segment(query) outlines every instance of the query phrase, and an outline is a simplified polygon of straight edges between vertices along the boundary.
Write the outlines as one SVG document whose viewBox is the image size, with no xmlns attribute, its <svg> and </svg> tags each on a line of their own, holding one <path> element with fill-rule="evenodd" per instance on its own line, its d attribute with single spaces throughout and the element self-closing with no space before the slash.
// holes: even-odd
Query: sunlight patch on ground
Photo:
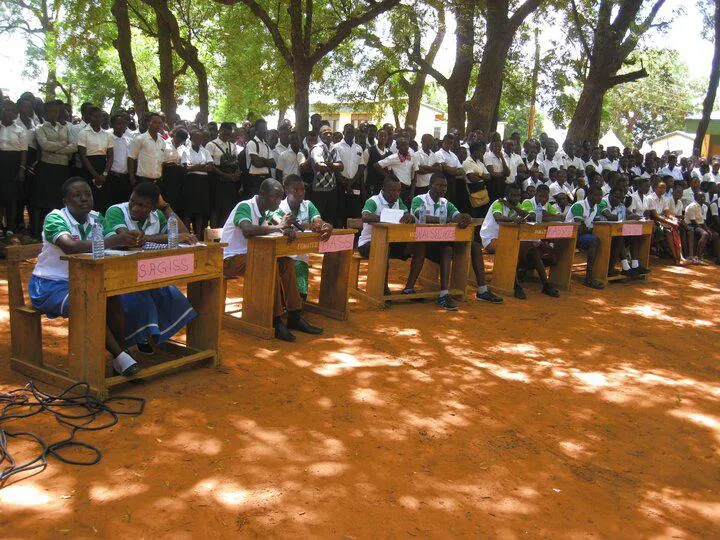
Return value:
<svg viewBox="0 0 720 540">
<path fill-rule="evenodd" d="M 230 481 L 226 478 L 209 478 L 199 482 L 184 494 L 183 498 L 187 499 L 197 497 L 212 497 L 219 503 L 228 508 L 249 507 L 253 507 L 267 504 L 274 501 L 282 496 L 282 492 L 274 488 L 257 489 L 253 490 L 246 489 L 235 482 Z"/>
<path fill-rule="evenodd" d="M 645 494 L 641 509 L 650 515 L 672 523 L 682 520 L 687 520 L 691 517 L 699 516 L 709 522 L 717 525 L 720 521 L 720 501 L 703 501 L 690 498 L 677 489 L 665 488 L 659 491 L 650 491 Z"/>
<path fill-rule="evenodd" d="M 339 476 L 348 469 L 348 465 L 346 464 L 335 462 L 318 462 L 309 466 L 306 470 L 310 475 L 318 477 L 328 477 Z"/>
<path fill-rule="evenodd" d="M 149 486 L 145 484 L 133 483 L 125 483 L 114 486 L 99 483 L 95 483 L 89 487 L 89 495 L 91 499 L 100 502 L 110 502 L 119 500 L 128 497 L 141 494 L 149 490 Z"/>
<path fill-rule="evenodd" d="M 636 304 L 636 305 L 623 308 L 619 312 L 628 315 L 635 315 L 664 322 L 673 324 L 680 327 L 691 326 L 695 327 L 697 326 L 710 327 L 713 323 L 709 321 L 701 319 L 680 319 L 665 313 L 671 309 L 670 307 L 662 307 L 656 304 Z"/>
<path fill-rule="evenodd" d="M 702 413 L 692 409 L 682 408 L 679 408 L 669 411 L 669 414 L 677 418 L 684 419 L 697 426 L 711 430 L 714 434 L 717 441 L 720 443 L 720 419 L 715 416 Z M 718 452 L 717 447 L 715 452 Z"/>
<path fill-rule="evenodd" d="M 61 491 L 58 493 L 51 493 L 44 489 L 38 488 L 34 481 L 28 480 L 21 480 L 20 483 L 11 484 L 0 489 L 0 521 L 12 511 L 26 511 L 31 509 L 43 512 L 45 518 L 47 518 L 50 512 L 54 514 L 69 514 L 72 510 L 72 506 L 68 500 L 70 496 Z"/>
<path fill-rule="evenodd" d="M 370 388 L 357 388 L 352 391 L 352 395 L 354 400 L 359 403 L 367 403 L 371 405 L 379 406 L 383 406 L 387 404 L 385 400 L 380 398 L 380 396 L 378 392 Z"/>
<path fill-rule="evenodd" d="M 359 357 L 346 352 L 331 352 L 322 358 L 324 365 L 317 366 L 312 370 L 319 375 L 329 377 L 337 376 L 354 369 L 361 368 L 386 367 L 395 367 L 403 365 L 403 360 L 371 354 L 364 354 Z"/>
<path fill-rule="evenodd" d="M 199 433 L 186 433 L 179 433 L 175 438 L 165 442 L 170 446 L 192 453 L 210 456 L 219 454 L 222 448 L 222 443 L 218 439 Z"/>
<path fill-rule="evenodd" d="M 575 441 L 567 440 L 565 441 L 560 441 L 558 444 L 562 452 L 568 456 L 575 459 L 581 459 L 586 458 L 594 454 L 586 449 L 586 445 L 582 443 Z"/>
</svg>

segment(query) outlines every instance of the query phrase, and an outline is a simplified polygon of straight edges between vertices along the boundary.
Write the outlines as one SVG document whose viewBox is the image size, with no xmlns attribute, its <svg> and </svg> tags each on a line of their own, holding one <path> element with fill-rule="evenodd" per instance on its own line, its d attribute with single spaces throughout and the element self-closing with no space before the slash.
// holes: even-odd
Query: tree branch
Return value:
<svg viewBox="0 0 720 540">
<path fill-rule="evenodd" d="M 409 59 L 421 68 L 421 71 L 433 77 L 439 84 L 445 88 L 449 85 L 449 79 L 432 66 L 433 65 L 421 56 L 419 48 L 413 48 L 409 55 Z"/>
<path fill-rule="evenodd" d="M 518 29 L 525 19 L 539 7 L 542 0 L 527 0 L 517 8 L 509 19 L 509 22 L 514 31 Z"/>
<path fill-rule="evenodd" d="M 648 76 L 647 70 L 643 66 L 642 69 L 631 72 L 619 75 L 609 78 L 610 87 L 639 80 Z"/>
<path fill-rule="evenodd" d="M 571 0 L 571 4 L 573 19 L 574 24 L 578 33 L 579 37 L 587 58 L 591 58 L 592 56 L 591 50 L 587 41 L 581 24 L 580 19 L 575 0 Z"/>
</svg>

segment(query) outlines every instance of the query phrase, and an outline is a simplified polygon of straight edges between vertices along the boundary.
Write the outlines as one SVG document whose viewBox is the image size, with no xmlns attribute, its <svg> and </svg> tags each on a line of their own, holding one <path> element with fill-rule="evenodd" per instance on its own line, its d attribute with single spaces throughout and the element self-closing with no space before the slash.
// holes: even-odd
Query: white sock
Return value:
<svg viewBox="0 0 720 540">
<path fill-rule="evenodd" d="M 449 290 L 441 290 L 439 296 L 441 297 L 445 296 L 449 294 Z"/>
<path fill-rule="evenodd" d="M 118 373 L 122 373 L 129 367 L 137 363 L 127 352 L 123 351 L 117 357 L 113 359 L 113 367 Z"/>
<path fill-rule="evenodd" d="M 621 261 L 622 269 L 625 271 L 631 270 L 627 259 L 622 259 Z"/>
<path fill-rule="evenodd" d="M 481 294 L 485 293 L 489 290 L 488 289 L 487 285 L 483 285 L 478 287 L 478 291 L 477 292 Z"/>
<path fill-rule="evenodd" d="M 639 267 L 639 261 L 637 260 L 632 260 L 631 265 L 632 268 L 634 269 Z"/>
</svg>

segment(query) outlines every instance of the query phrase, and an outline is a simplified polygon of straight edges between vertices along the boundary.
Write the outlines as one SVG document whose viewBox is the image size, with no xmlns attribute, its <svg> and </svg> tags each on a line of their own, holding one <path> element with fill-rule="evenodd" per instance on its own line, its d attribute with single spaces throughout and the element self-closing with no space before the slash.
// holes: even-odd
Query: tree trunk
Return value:
<svg viewBox="0 0 720 540">
<path fill-rule="evenodd" d="M 503 81 L 504 70 L 507 59 L 509 48 L 512 42 L 512 33 L 508 35 L 509 30 L 504 29 L 501 36 L 495 36 L 489 31 L 486 45 L 484 49 L 473 96 L 468 103 L 468 130 L 479 130 L 486 134 L 493 133 L 496 129 Z"/>
<path fill-rule="evenodd" d="M 309 90 L 312 66 L 302 62 L 296 61 L 293 68 L 294 90 L 294 101 L 295 127 L 301 138 L 304 138 L 308 131 L 310 102 L 309 101 Z"/>
<path fill-rule="evenodd" d="M 122 104 L 122 100 L 124 99 L 125 92 L 125 88 L 117 88 L 115 91 L 111 108 L 111 112 L 113 112 L 120 108 Z"/>
<path fill-rule="evenodd" d="M 132 41 L 128 10 L 127 0 L 114 0 L 111 11 L 116 21 L 118 32 L 118 37 L 112 42 L 118 53 L 121 67 L 128 90 L 129 94 L 139 118 L 142 118 L 148 111 L 148 104 L 146 96 L 138 77 L 131 46 Z"/>
<path fill-rule="evenodd" d="M 156 81 L 159 91 L 161 107 L 162 111 L 165 115 L 169 126 L 172 127 L 176 121 L 177 109 L 177 102 L 175 96 L 175 76 L 173 64 L 173 51 L 171 41 L 171 34 L 167 25 L 158 12 L 156 12 L 156 18 L 158 30 L 157 34 L 159 63 L 160 71 L 160 79 Z"/>
<path fill-rule="evenodd" d="M 284 104 L 280 104 L 282 105 L 279 105 L 278 116 L 278 128 L 281 126 L 286 117 L 287 112 L 287 108 Z"/>
<path fill-rule="evenodd" d="M 600 139 L 600 128 L 602 107 L 604 98 L 609 88 L 602 80 L 591 72 L 584 85 L 571 122 L 567 134 L 566 139 L 578 143 L 589 141 L 594 147 Z"/>
<path fill-rule="evenodd" d="M 47 65 L 48 72 L 44 90 L 46 101 L 56 99 L 56 90 L 58 86 L 57 73 L 57 34 L 49 23 L 45 28 L 44 33 L 44 54 Z"/>
<path fill-rule="evenodd" d="M 475 3 L 471 1 L 458 2 L 453 8 L 456 19 L 456 56 L 453 70 L 445 85 L 448 101 L 448 131 L 454 129 L 458 131 L 459 135 L 465 135 L 465 120 L 467 93 L 474 61 L 474 27 Z"/>
<path fill-rule="evenodd" d="M 405 118 L 405 127 L 411 125 L 416 128 L 419 115 L 426 78 L 425 73 L 418 73 L 413 81 L 407 89 L 408 103 L 407 112 Z"/>
<path fill-rule="evenodd" d="M 719 80 L 720 82 L 720 0 L 715 0 L 714 23 L 714 53 L 712 61 L 710 77 L 707 91 L 703 104 L 702 115 L 695 136 L 693 152 L 695 156 L 700 156 L 701 151 L 715 101 Z"/>
</svg>

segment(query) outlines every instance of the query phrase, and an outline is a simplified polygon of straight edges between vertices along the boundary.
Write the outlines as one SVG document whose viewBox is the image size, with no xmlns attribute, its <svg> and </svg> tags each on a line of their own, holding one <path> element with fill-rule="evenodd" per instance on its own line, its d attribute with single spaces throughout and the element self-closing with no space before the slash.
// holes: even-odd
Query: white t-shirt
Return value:
<svg viewBox="0 0 720 540">
<path fill-rule="evenodd" d="M 413 160 L 415 165 L 415 169 L 417 172 L 421 166 L 431 166 L 437 163 L 437 158 L 436 154 L 432 152 L 426 153 L 421 146 L 418 151 L 413 153 Z M 416 187 L 424 187 L 429 186 L 432 173 L 417 173 L 416 178 Z"/>
<path fill-rule="evenodd" d="M 0 123 L 0 151 L 18 151 L 20 152 L 28 150 L 28 131 L 22 127 L 13 122 L 8 127 Z"/>
<path fill-rule="evenodd" d="M 134 138 L 128 156 L 137 161 L 137 176 L 148 178 L 155 180 L 160 178 L 162 174 L 162 164 L 165 160 L 166 142 L 158 132 L 155 139 L 150 136 L 149 131 L 139 135 Z"/>
<path fill-rule="evenodd" d="M 101 129 L 96 132 L 91 125 L 87 125 L 84 129 L 79 132 L 78 137 L 77 145 L 85 147 L 87 156 L 104 156 L 107 154 L 107 150 L 114 147 L 113 140 L 113 136 L 109 133 Z"/>
<path fill-rule="evenodd" d="M 208 151 L 203 146 L 199 146 L 197 153 L 190 145 L 181 157 L 181 164 L 189 166 L 212 163 L 215 161 Z M 209 174 L 205 171 L 188 171 L 190 174 L 205 175 Z"/>
<path fill-rule="evenodd" d="M 334 149 L 337 160 L 343 163 L 343 170 L 339 173 L 345 178 L 350 179 L 354 178 L 360 165 L 364 165 L 363 154 L 362 148 L 356 143 L 350 145 L 343 139 L 333 147 Z"/>
<path fill-rule="evenodd" d="M 300 175 L 300 166 L 306 162 L 306 158 L 303 152 L 300 151 L 296 153 L 290 148 L 280 154 L 277 163 L 277 170 L 282 170 L 283 178 L 290 175 Z"/>
<path fill-rule="evenodd" d="M 416 164 L 413 160 L 413 150 L 408 150 L 408 156 L 401 156 L 397 153 L 389 156 L 379 161 L 378 163 L 381 167 L 391 169 L 402 184 L 407 186 L 411 185 L 412 177 L 417 168 Z"/>
<path fill-rule="evenodd" d="M 252 165 L 250 155 L 257 155 L 260 157 L 268 159 L 271 157 L 271 152 L 270 147 L 256 136 L 246 144 L 246 157 L 249 174 L 254 175 L 269 175 L 271 170 L 267 167 L 256 167 Z"/>
</svg>

